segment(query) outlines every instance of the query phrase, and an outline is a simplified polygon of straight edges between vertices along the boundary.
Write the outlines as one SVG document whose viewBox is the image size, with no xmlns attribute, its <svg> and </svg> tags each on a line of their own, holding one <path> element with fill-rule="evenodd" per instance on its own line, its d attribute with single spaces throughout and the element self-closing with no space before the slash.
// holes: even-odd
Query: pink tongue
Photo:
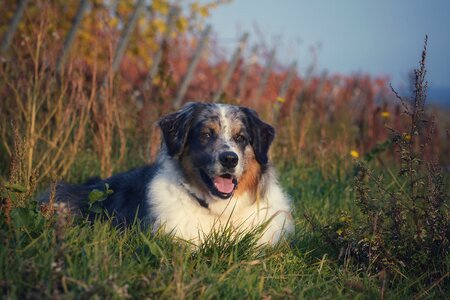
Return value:
<svg viewBox="0 0 450 300">
<path fill-rule="evenodd" d="M 218 176 L 214 178 L 214 184 L 218 191 L 222 193 L 228 194 L 232 192 L 233 191 L 235 186 L 231 178 L 226 178 Z"/>
</svg>

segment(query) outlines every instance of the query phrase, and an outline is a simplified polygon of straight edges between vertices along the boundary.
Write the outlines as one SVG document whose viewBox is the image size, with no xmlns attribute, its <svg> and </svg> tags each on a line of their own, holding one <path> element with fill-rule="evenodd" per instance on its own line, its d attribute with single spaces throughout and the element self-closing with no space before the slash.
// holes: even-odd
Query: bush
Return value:
<svg viewBox="0 0 450 300">
<path fill-rule="evenodd" d="M 364 160 L 357 162 L 355 168 L 355 180 L 356 204 L 362 216 L 354 219 L 345 211 L 336 222 L 322 227 L 308 215 L 307 219 L 337 251 L 338 258 L 346 263 L 353 262 L 372 273 L 407 276 L 413 274 L 420 277 L 424 284 L 435 286 L 441 285 L 448 276 L 449 243 L 450 237 L 449 199 L 441 170 L 436 161 L 428 161 L 424 159 L 427 148 L 430 144 L 435 125 L 433 120 L 428 120 L 425 116 L 425 106 L 427 83 L 425 79 L 426 70 L 425 65 L 427 39 L 426 37 L 419 68 L 414 71 L 415 77 L 414 96 L 410 105 L 393 90 L 404 109 L 404 114 L 410 121 L 410 128 L 408 132 L 400 132 L 390 128 L 392 135 L 391 143 L 400 155 L 399 173 L 395 175 L 386 166 L 380 175 L 375 174 Z"/>
</svg>

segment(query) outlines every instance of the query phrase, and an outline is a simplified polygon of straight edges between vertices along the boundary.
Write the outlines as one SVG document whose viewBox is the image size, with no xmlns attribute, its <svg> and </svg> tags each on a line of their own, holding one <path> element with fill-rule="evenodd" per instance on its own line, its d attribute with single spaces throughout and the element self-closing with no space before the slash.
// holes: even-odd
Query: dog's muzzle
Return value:
<svg viewBox="0 0 450 300">
<path fill-rule="evenodd" d="M 231 197 L 238 184 L 237 179 L 234 175 L 235 168 L 238 164 L 239 159 L 238 155 L 234 152 L 230 151 L 227 151 L 220 153 L 218 159 L 222 168 L 221 173 L 217 174 L 209 174 L 203 170 L 200 170 L 200 174 L 204 182 L 208 187 L 212 194 L 222 199 L 227 199 Z"/>
</svg>

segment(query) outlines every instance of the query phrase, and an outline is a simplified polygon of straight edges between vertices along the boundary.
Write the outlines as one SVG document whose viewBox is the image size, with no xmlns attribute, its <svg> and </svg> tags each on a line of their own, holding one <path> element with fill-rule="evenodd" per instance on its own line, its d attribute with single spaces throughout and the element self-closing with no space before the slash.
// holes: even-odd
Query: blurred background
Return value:
<svg viewBox="0 0 450 300">
<path fill-rule="evenodd" d="M 221 102 L 252 107 L 266 120 L 276 127 L 278 134 L 272 153 L 278 166 L 315 164 L 334 175 L 349 169 L 357 158 L 368 158 L 383 166 L 387 161 L 399 159 L 399 153 L 389 141 L 393 131 L 407 134 L 411 126 L 403 114 L 405 107 L 391 89 L 391 85 L 408 106 L 414 95 L 413 69 L 418 67 L 426 35 L 428 35 L 427 65 L 428 93 L 426 112 L 435 125 L 427 127 L 429 138 L 426 156 L 446 166 L 450 163 L 448 139 L 450 96 L 450 41 L 447 30 L 450 26 L 450 3 L 446 1 L 380 1 L 369 3 L 358 1 L 230 1 L 108 0 L 52 1 L 2 0 L 0 14 L 0 76 L 1 176 L 7 176 L 9 166 L 14 159 L 21 162 L 18 168 L 25 178 L 34 177 L 37 182 L 63 177 L 70 181 L 79 181 L 94 175 L 108 176 L 114 172 L 154 160 L 160 138 L 155 123 L 161 115 L 176 110 L 189 101 Z"/>
<path fill-rule="evenodd" d="M 317 50 L 316 72 L 327 71 L 331 73 L 339 73 L 347 75 L 367 73 L 376 76 L 386 75 L 395 87 L 407 93 L 409 86 L 409 75 L 417 63 L 426 33 L 430 39 L 427 64 L 429 85 L 428 96 L 429 102 L 450 106 L 450 51 L 450 41 L 447 28 L 450 28 L 450 2 L 443 0 L 428 2 L 413 0 L 364 2 L 353 0 L 343 2 L 329 1 L 302 1 L 288 0 L 277 2 L 266 0 L 233 1 L 219 7 L 212 12 L 208 21 L 213 25 L 221 45 L 229 51 L 235 46 L 237 37 L 245 31 L 251 32 L 250 40 L 254 43 L 262 42 L 277 47 L 277 59 L 286 65 L 293 60 L 299 60 L 298 72 L 304 76 L 312 59 L 311 54 L 312 49 Z"/>
</svg>

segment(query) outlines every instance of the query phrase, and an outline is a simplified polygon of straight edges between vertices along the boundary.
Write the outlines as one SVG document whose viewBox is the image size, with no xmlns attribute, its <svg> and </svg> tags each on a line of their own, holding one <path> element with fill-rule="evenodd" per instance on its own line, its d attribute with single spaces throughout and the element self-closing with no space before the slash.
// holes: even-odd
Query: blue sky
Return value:
<svg viewBox="0 0 450 300">
<path fill-rule="evenodd" d="M 220 45 L 232 49 L 236 46 L 236 42 L 243 31 L 249 31 L 254 42 L 262 37 L 269 45 L 278 44 L 277 60 L 287 64 L 294 60 L 298 60 L 300 72 L 304 72 L 311 62 L 309 47 L 321 44 L 318 59 L 319 70 L 327 70 L 331 73 L 339 72 L 345 74 L 359 73 L 382 74 L 389 75 L 395 86 L 405 85 L 408 72 L 418 65 L 425 35 L 429 34 L 428 59 L 428 80 L 432 88 L 444 87 L 450 89 L 450 0 L 383 0 L 373 1 L 351 0 L 316 0 L 312 1 L 294 0 L 235 0 L 229 4 L 222 5 L 212 11 L 208 22 L 212 24 Z M 255 30 L 255 24 L 261 30 L 260 38 Z"/>
</svg>

